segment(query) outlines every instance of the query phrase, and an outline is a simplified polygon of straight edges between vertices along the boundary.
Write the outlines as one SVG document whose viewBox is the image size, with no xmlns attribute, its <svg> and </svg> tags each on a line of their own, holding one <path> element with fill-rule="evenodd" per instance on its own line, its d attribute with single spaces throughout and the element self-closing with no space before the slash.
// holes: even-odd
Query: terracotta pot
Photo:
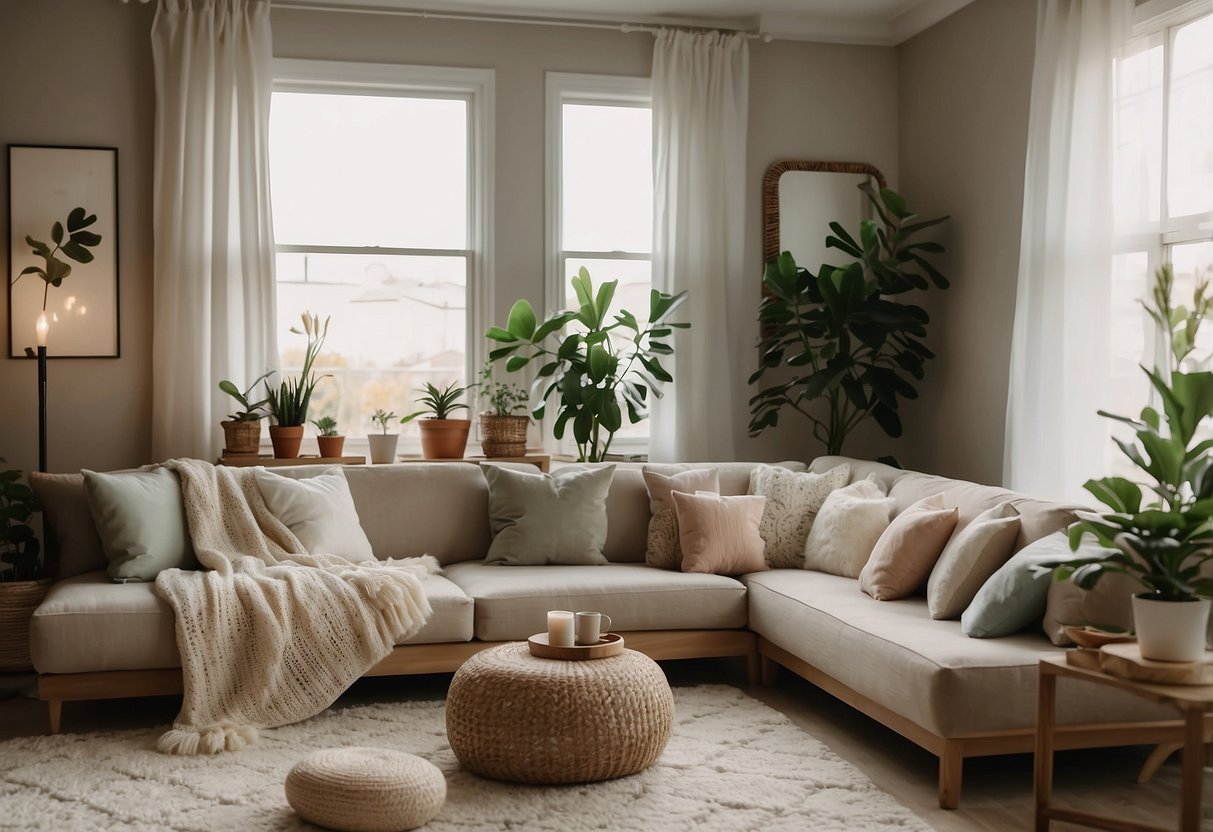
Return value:
<svg viewBox="0 0 1213 832">
<path fill-rule="evenodd" d="M 302 443 L 304 430 L 303 426 L 284 426 L 272 425 L 269 429 L 270 436 L 274 451 L 274 457 L 278 459 L 293 459 L 298 457 Z"/>
<path fill-rule="evenodd" d="M 231 420 L 221 422 L 225 437 L 225 447 L 223 451 L 223 456 L 258 455 L 260 448 L 261 426 L 261 420 L 248 421 Z"/>
<path fill-rule="evenodd" d="M 29 625 L 33 613 L 47 595 L 52 582 L 48 579 L 33 581 L 0 582 L 0 672 L 25 672 L 33 669 L 29 651 Z"/>
<path fill-rule="evenodd" d="M 514 415 L 502 416 L 485 413 L 480 415 L 481 443 L 485 457 L 493 458 L 526 456 L 527 432 L 530 420 L 527 416 Z"/>
<path fill-rule="evenodd" d="M 340 458 L 342 454 L 345 438 L 344 436 L 331 436 L 319 435 L 316 437 L 320 457 L 325 458 Z"/>
<path fill-rule="evenodd" d="M 369 434 L 368 443 L 370 455 L 371 464 L 385 464 L 395 462 L 398 434 Z"/>
<path fill-rule="evenodd" d="M 1207 598 L 1188 601 L 1170 601 L 1153 599 L 1145 595 L 1133 595 L 1132 602 L 1134 627 L 1143 659 L 1156 661 L 1197 662 L 1205 656 L 1206 632 L 1211 603 Z"/>
<path fill-rule="evenodd" d="M 427 459 L 461 459 L 464 455 L 471 425 L 471 420 L 445 419 L 441 420 L 429 418 L 418 421 L 421 431 L 421 445 L 423 457 Z"/>
</svg>

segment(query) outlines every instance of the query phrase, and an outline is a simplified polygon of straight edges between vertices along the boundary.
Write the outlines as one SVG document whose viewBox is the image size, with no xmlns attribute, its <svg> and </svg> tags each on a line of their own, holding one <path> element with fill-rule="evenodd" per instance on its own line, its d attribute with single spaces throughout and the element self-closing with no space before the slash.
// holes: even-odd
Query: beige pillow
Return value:
<svg viewBox="0 0 1213 832">
<path fill-rule="evenodd" d="M 861 590 L 879 600 L 895 600 L 913 594 L 925 584 L 958 522 L 959 509 L 945 507 L 942 495 L 938 494 L 922 499 L 910 506 L 893 520 L 878 541 L 859 578 Z"/>
<path fill-rule="evenodd" d="M 1109 574 L 1104 576 L 1093 590 L 1083 590 L 1069 580 L 1052 580 L 1048 590 L 1043 630 L 1053 644 L 1060 646 L 1070 646 L 1074 643 L 1064 634 L 1063 625 L 1085 625 L 1132 630 L 1133 625 L 1131 597 L 1143 589 L 1132 576 L 1121 574 Z M 1067 558 L 1085 557 L 1090 547 L 1083 546 L 1076 552 L 1067 553 Z"/>
<path fill-rule="evenodd" d="M 363 529 L 343 469 L 334 467 L 314 476 L 296 479 L 263 469 L 255 469 L 254 477 L 267 507 L 299 540 L 309 554 L 326 554 L 340 556 L 352 562 L 375 561 L 372 547 Z"/>
<path fill-rule="evenodd" d="M 1011 557 L 1021 526 L 1019 512 L 1008 500 L 982 512 L 968 525 L 954 534 L 948 542 L 930 575 L 927 586 L 928 608 L 933 619 L 957 619 L 965 611 L 985 582 Z"/>
<path fill-rule="evenodd" d="M 751 474 L 749 494 L 766 497 L 766 503 L 760 529 L 765 546 L 764 557 L 769 566 L 802 568 L 805 546 L 813 523 L 827 496 L 833 491 L 846 485 L 850 478 L 850 464 L 842 464 L 822 474 L 793 472 L 786 469 L 763 465 L 756 468 Z"/>
<path fill-rule="evenodd" d="M 822 505 L 811 528 L 804 552 L 804 568 L 857 579 L 868 560 L 876 543 L 889 524 L 894 508 L 894 501 L 886 496 L 885 488 L 870 477 L 831 492 Z"/>
<path fill-rule="evenodd" d="M 488 464 L 480 466 L 489 488 L 489 520 L 493 538 L 484 563 L 512 566 L 529 566 L 551 564 L 580 565 L 604 565 L 608 562 L 603 553 L 608 529 L 606 503 L 615 468 L 614 464 L 592 469 L 575 469 L 555 475 L 530 471 L 512 470 L 501 465 Z"/>
<path fill-rule="evenodd" d="M 678 569 L 683 558 L 679 542 L 679 528 L 671 495 L 674 491 L 693 493 L 700 491 L 719 493 L 719 471 L 714 468 L 692 469 L 669 476 L 657 472 L 646 466 L 641 470 L 649 498 L 651 517 L 649 523 L 645 559 L 647 565 L 670 569 Z"/>
<path fill-rule="evenodd" d="M 51 576 L 63 579 L 87 572 L 107 568 L 108 562 L 85 494 L 83 473 L 57 474 L 30 472 L 29 481 L 42 507 L 45 531 L 49 538 L 44 543 Z M 57 574 L 52 565 L 58 560 Z"/>
<path fill-rule="evenodd" d="M 767 565 L 763 557 L 763 542 L 759 530 L 766 499 L 760 496 L 737 496 L 725 497 L 708 492 L 692 494 L 672 492 L 680 533 L 680 543 L 683 554 L 682 571 L 733 575 L 766 570 Z"/>
</svg>

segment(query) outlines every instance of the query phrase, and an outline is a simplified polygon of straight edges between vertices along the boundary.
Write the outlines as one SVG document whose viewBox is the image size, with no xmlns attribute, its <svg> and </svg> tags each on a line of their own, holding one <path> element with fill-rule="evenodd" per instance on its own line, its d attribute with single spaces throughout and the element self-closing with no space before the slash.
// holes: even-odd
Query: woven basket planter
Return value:
<svg viewBox="0 0 1213 832">
<path fill-rule="evenodd" d="M 33 669 L 29 649 L 29 627 L 32 614 L 45 598 L 52 582 L 48 580 L 0 583 L 0 672 L 25 672 Z"/>
<path fill-rule="evenodd" d="M 481 414 L 480 419 L 481 441 L 482 449 L 486 457 L 493 458 L 526 456 L 527 434 L 530 419 L 526 416 L 500 416 L 489 414 Z"/>
<path fill-rule="evenodd" d="M 250 421 L 230 420 L 221 422 L 225 437 L 225 447 L 223 451 L 223 456 L 248 455 L 257 455 L 259 452 L 261 432 L 261 420 Z"/>
</svg>

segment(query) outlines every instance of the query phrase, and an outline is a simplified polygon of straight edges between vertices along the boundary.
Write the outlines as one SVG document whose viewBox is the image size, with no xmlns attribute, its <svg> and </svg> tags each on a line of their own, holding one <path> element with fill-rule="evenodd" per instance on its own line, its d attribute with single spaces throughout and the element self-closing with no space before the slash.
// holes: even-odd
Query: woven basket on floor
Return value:
<svg viewBox="0 0 1213 832">
<path fill-rule="evenodd" d="M 481 444 L 485 456 L 491 458 L 526 456 L 527 433 L 530 420 L 528 416 L 500 416 L 482 413 L 480 417 Z"/>
<path fill-rule="evenodd" d="M 33 581 L 0 582 L 0 672 L 24 672 L 33 669 L 29 649 L 29 624 L 33 613 L 46 596 L 51 584 L 50 580 Z"/>
</svg>

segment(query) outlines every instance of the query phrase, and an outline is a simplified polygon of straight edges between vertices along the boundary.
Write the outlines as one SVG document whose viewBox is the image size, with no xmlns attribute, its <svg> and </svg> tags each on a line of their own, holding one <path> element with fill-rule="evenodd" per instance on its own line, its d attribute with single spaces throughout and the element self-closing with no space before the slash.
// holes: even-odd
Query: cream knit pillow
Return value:
<svg viewBox="0 0 1213 832">
<path fill-rule="evenodd" d="M 887 497 L 884 488 L 871 477 L 831 492 L 826 498 L 811 527 L 804 551 L 804 568 L 857 579 L 876 543 L 889 524 L 895 501 Z"/>
<path fill-rule="evenodd" d="M 749 494 L 766 497 L 766 502 L 760 526 L 760 532 L 765 545 L 764 556 L 768 565 L 774 568 L 786 567 L 801 568 L 806 544 L 813 523 L 824 501 L 831 492 L 846 485 L 850 478 L 850 464 L 843 464 L 821 474 L 792 472 L 787 469 L 763 465 L 754 469 L 750 479 Z"/>
</svg>

